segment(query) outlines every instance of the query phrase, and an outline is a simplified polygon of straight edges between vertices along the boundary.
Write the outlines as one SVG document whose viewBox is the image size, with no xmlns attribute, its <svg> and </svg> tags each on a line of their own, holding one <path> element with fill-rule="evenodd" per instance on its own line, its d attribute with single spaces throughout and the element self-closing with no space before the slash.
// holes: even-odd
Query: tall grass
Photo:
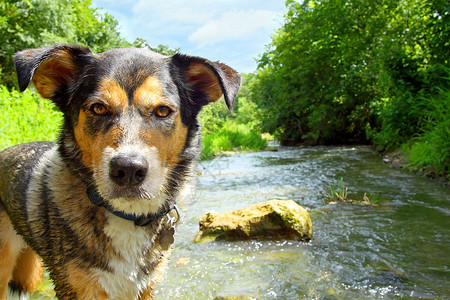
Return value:
<svg viewBox="0 0 450 300">
<path fill-rule="evenodd" d="M 213 157 L 216 153 L 225 151 L 236 150 L 242 150 L 247 151 L 251 150 L 256 151 L 267 147 L 267 141 L 263 139 L 259 133 L 253 131 L 244 124 L 237 124 L 231 120 L 227 120 L 221 127 L 212 132 L 206 132 L 203 135 L 203 140 L 202 159 L 208 159 Z"/>
<path fill-rule="evenodd" d="M 409 155 L 408 160 L 411 167 L 417 169 L 422 170 L 433 175 L 439 175 L 437 176 L 447 175 L 450 170 L 450 90 L 439 90 L 439 93 L 425 97 L 421 99 L 423 110 L 427 112 L 428 117 L 422 126 L 422 133 L 411 139 L 404 148 Z"/>
<path fill-rule="evenodd" d="M 202 134 L 203 146 L 201 159 L 211 159 L 216 153 L 221 152 L 234 150 L 257 151 L 267 147 L 267 141 L 261 137 L 260 122 L 258 110 L 255 104 L 244 97 L 245 93 L 241 91 L 235 103 L 235 110 L 231 114 L 226 106 L 224 101 L 220 101 L 208 105 L 203 108 L 199 118 L 203 129 Z"/>
<path fill-rule="evenodd" d="M 329 186 L 329 190 L 324 193 L 324 204 L 332 204 L 339 202 L 343 202 L 356 204 L 361 205 L 369 205 L 376 206 L 380 202 L 379 195 L 369 192 L 364 194 L 361 200 L 349 199 L 348 194 L 349 189 L 344 184 L 343 177 L 340 177 L 339 181 L 334 184 Z"/>
<path fill-rule="evenodd" d="M 56 140 L 58 133 L 58 129 L 62 120 L 62 114 L 58 111 L 50 100 L 43 99 L 35 92 L 28 90 L 23 93 L 14 90 L 10 91 L 4 86 L 0 86 L 0 151 L 10 146 L 26 142 L 41 140 L 48 140 L 52 141 Z"/>
<path fill-rule="evenodd" d="M 450 67 L 438 65 L 427 69 L 416 75 L 418 82 L 414 84 L 407 84 L 399 82 L 395 97 L 391 99 L 387 98 L 380 107 L 380 131 L 373 136 L 373 141 L 379 150 L 386 151 L 392 151 L 400 148 L 406 159 L 411 169 L 415 169 L 431 176 L 443 176 L 449 179 L 450 163 Z"/>
<path fill-rule="evenodd" d="M 342 201 L 344 202 L 348 200 L 348 187 L 344 187 L 343 177 L 340 177 L 339 181 L 333 185 L 330 185 L 329 191 L 324 194 L 327 200 L 325 201 L 328 203 L 335 201 Z"/>
</svg>

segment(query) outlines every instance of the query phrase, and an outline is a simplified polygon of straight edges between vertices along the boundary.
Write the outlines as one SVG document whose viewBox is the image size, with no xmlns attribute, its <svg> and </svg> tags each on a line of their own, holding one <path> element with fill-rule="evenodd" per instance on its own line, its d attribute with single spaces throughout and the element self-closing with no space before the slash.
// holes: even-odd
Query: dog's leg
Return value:
<svg viewBox="0 0 450 300">
<path fill-rule="evenodd" d="M 0 208 L 0 299 L 2 300 L 6 299 L 6 295 L 8 287 L 9 282 L 12 281 L 14 268 L 16 264 L 17 259 L 20 253 L 26 246 L 22 238 L 17 235 L 6 213 Z"/>
<path fill-rule="evenodd" d="M 16 265 L 13 272 L 13 285 L 22 291 L 33 293 L 37 288 L 42 281 L 43 269 L 43 265 L 42 260 L 31 248 L 27 247 L 22 251 L 17 259 Z"/>
</svg>

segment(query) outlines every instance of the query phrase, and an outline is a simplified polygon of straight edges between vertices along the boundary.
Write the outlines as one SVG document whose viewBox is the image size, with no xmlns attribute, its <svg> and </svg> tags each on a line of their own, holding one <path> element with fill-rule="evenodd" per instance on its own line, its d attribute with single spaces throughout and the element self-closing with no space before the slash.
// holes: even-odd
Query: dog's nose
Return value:
<svg viewBox="0 0 450 300">
<path fill-rule="evenodd" d="M 145 158 L 139 155 L 131 156 L 120 155 L 113 158 L 110 162 L 110 178 L 116 183 L 121 186 L 136 186 L 142 183 L 147 175 L 148 169 L 148 164 Z"/>
</svg>

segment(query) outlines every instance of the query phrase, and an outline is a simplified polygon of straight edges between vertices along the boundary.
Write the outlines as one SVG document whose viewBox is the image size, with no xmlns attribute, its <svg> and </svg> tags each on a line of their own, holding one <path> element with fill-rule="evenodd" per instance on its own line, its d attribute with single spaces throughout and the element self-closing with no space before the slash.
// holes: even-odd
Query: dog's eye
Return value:
<svg viewBox="0 0 450 300">
<path fill-rule="evenodd" d="M 160 106 L 155 109 L 155 115 L 160 118 L 164 118 L 169 116 L 172 112 L 172 111 L 169 107 L 165 106 Z"/>
<path fill-rule="evenodd" d="M 105 105 L 98 103 L 96 104 L 94 104 L 91 108 L 92 112 L 97 115 L 105 115 L 108 111 L 107 107 Z"/>
</svg>

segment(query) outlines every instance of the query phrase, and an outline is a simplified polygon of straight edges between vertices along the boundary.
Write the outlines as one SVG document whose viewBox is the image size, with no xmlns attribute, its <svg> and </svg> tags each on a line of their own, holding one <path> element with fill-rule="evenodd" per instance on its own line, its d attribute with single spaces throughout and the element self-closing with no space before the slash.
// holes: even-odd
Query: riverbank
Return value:
<svg viewBox="0 0 450 300">
<path fill-rule="evenodd" d="M 387 164 L 391 167 L 395 169 L 405 169 L 411 172 L 419 175 L 424 176 L 432 180 L 442 184 L 445 186 L 450 186 L 450 174 L 447 173 L 442 175 L 436 173 L 434 168 L 427 166 L 419 168 L 411 166 L 408 160 L 409 155 L 401 150 L 402 149 L 398 149 L 393 151 L 387 152 L 381 152 L 380 154 L 383 158 L 383 162 Z"/>
</svg>

